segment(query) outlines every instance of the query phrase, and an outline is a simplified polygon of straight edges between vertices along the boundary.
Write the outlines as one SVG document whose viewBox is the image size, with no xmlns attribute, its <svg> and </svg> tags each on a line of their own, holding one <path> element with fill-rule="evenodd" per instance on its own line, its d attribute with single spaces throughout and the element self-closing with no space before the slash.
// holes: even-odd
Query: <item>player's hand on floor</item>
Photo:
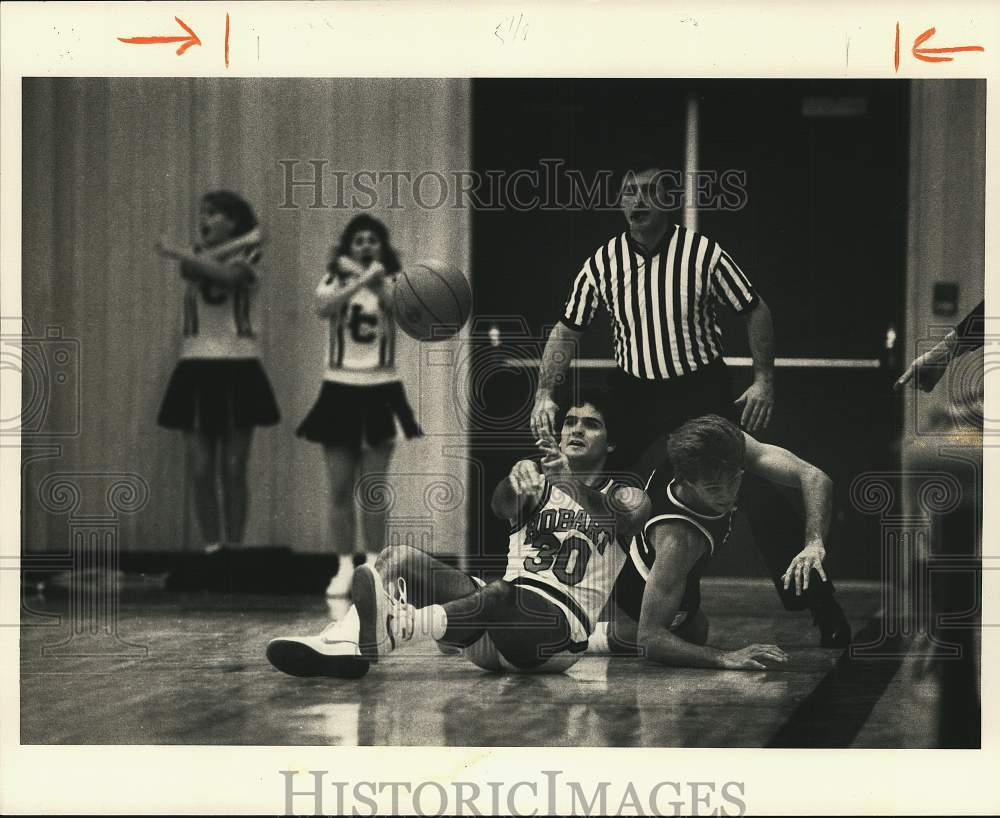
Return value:
<svg viewBox="0 0 1000 818">
<path fill-rule="evenodd" d="M 782 649 L 775 645 L 765 644 L 753 644 L 739 650 L 727 652 L 722 655 L 724 669 L 741 670 L 764 670 L 770 667 L 788 662 L 790 657 Z"/>
<path fill-rule="evenodd" d="M 555 425 L 559 407 L 549 395 L 541 393 L 536 398 L 531 417 L 531 429 L 536 438 L 544 438 L 555 439 Z"/>
<path fill-rule="evenodd" d="M 537 464 L 530 460 L 521 460 L 516 463 L 512 469 L 509 478 L 512 487 L 518 496 L 533 496 L 539 494 L 544 487 L 545 479 Z"/>
<path fill-rule="evenodd" d="M 734 401 L 735 405 L 742 406 L 740 425 L 750 434 L 755 434 L 764 430 L 769 424 L 773 412 L 774 402 L 774 393 L 773 384 L 769 381 L 756 379 L 744 393 Z"/>
<path fill-rule="evenodd" d="M 816 543 L 807 546 L 797 555 L 793 558 L 786 571 L 782 576 L 784 589 L 788 590 L 793 582 L 796 590 L 796 596 L 800 596 L 809 586 L 811 571 L 815 570 L 822 580 L 828 581 L 822 564 L 826 554 L 823 544 Z"/>
</svg>

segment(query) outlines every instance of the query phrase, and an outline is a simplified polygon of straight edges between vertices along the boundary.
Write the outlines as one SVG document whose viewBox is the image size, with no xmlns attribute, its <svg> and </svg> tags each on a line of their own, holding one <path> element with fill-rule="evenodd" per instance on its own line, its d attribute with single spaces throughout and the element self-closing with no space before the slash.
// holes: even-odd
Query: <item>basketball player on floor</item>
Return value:
<svg viewBox="0 0 1000 818">
<path fill-rule="evenodd" d="M 384 549 L 375 565 L 358 567 L 351 587 L 354 604 L 343 621 L 334 623 L 316 637 L 272 639 L 266 654 L 275 667 L 291 675 L 357 677 L 398 646 L 432 640 L 444 647 L 460 648 L 471 661 L 484 669 L 539 673 L 562 672 L 582 657 L 597 618 L 627 557 L 626 545 L 644 524 L 651 506 L 643 490 L 619 485 L 601 474 L 612 446 L 608 437 L 608 407 L 599 395 L 588 395 L 570 408 L 563 419 L 559 441 L 539 440 L 543 455 L 540 465 L 530 460 L 520 460 L 493 493 L 492 510 L 510 524 L 508 564 L 503 578 L 487 584 L 408 546 Z"/>
<path fill-rule="evenodd" d="M 753 499 L 739 493 L 745 471 L 775 484 L 799 490 L 805 509 L 805 527 L 796 516 L 773 520 L 772 530 L 783 548 L 797 541 L 801 549 L 782 576 L 784 588 L 800 595 L 809 588 L 811 571 L 815 570 L 822 582 L 828 581 L 823 566 L 832 505 L 832 482 L 826 474 L 783 448 L 758 442 L 727 419 L 710 414 L 685 422 L 668 437 L 668 458 L 651 475 L 645 487 L 653 510 L 642 531 L 631 544 L 629 559 L 614 588 L 611 623 L 600 623 L 592 643 L 592 651 L 639 652 L 656 663 L 676 666 L 733 669 L 763 669 L 771 663 L 784 663 L 789 656 L 776 645 L 752 644 L 737 651 L 723 651 L 707 645 L 708 621 L 700 606 L 700 581 L 703 570 L 729 537 L 735 519 L 737 497 L 743 502 Z"/>
</svg>

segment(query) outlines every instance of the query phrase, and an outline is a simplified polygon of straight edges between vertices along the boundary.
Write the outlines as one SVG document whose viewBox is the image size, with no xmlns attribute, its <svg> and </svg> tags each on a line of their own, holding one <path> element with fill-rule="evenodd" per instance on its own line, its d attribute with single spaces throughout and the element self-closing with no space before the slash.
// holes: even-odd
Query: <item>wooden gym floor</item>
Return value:
<svg viewBox="0 0 1000 818">
<path fill-rule="evenodd" d="M 781 670 L 742 672 L 662 668 L 638 659 L 586 657 L 562 676 L 495 675 L 481 671 L 461 658 L 408 651 L 395 654 L 357 681 L 293 678 L 275 671 L 263 656 L 266 643 L 273 635 L 315 633 L 329 620 L 324 598 L 155 593 L 126 596 L 119 605 L 117 636 L 72 635 L 68 601 L 26 597 L 21 629 L 21 744 L 397 745 L 739 747 L 786 746 L 933 747 L 936 684 L 916 660 L 850 659 L 843 651 L 821 650 L 808 613 L 784 613 L 769 583 L 756 580 L 707 579 L 703 595 L 715 646 L 735 648 L 754 641 L 779 643 L 793 659 Z M 880 592 L 876 584 L 840 582 L 838 596 L 856 631 L 871 642 L 879 635 Z"/>
</svg>

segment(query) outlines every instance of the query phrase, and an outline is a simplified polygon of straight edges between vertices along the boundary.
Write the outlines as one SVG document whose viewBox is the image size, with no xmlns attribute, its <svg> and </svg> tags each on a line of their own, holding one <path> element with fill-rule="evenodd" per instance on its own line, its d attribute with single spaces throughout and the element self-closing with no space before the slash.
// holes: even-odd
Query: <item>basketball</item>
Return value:
<svg viewBox="0 0 1000 818">
<path fill-rule="evenodd" d="M 401 329 L 416 340 L 425 341 L 439 341 L 452 337 L 463 327 L 470 314 L 472 294 L 467 279 L 460 269 L 445 262 L 434 260 L 423 260 L 407 266 L 399 275 L 394 294 L 394 309 L 396 322 Z"/>
</svg>

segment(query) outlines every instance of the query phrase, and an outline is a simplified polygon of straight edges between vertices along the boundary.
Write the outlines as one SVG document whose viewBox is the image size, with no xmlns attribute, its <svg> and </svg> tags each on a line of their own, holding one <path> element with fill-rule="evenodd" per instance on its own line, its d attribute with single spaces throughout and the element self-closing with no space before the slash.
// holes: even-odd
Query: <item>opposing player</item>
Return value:
<svg viewBox="0 0 1000 818">
<path fill-rule="evenodd" d="M 655 662 L 667 665 L 735 669 L 762 669 L 772 663 L 784 663 L 789 657 L 779 646 L 757 643 L 735 651 L 723 651 L 707 645 L 709 622 L 701 609 L 700 581 L 703 571 L 731 534 L 744 471 L 775 484 L 799 489 L 805 506 L 805 531 L 799 519 L 775 519 L 773 528 L 783 548 L 794 542 L 806 544 L 792 560 L 782 578 L 784 589 L 794 586 L 796 595 L 809 587 L 813 569 L 822 583 L 829 585 L 823 564 L 832 503 L 832 481 L 825 473 L 782 448 L 758 442 L 728 420 L 712 414 L 687 421 L 668 437 L 668 459 L 653 472 L 645 487 L 653 510 L 642 531 L 630 545 L 630 558 L 616 585 L 610 623 L 601 623 L 594 647 L 600 651 L 607 635 L 607 646 L 614 652 L 640 652 Z M 845 647 L 851 635 L 846 623 L 825 646 Z M 754 502 L 753 491 L 743 493 L 743 502 Z"/>
<path fill-rule="evenodd" d="M 430 640 L 460 649 L 478 666 L 495 671 L 558 672 L 578 661 L 626 558 L 626 545 L 641 528 L 651 508 L 643 490 L 619 485 L 601 474 L 612 447 L 606 422 L 608 407 L 598 395 L 588 395 L 570 408 L 562 422 L 560 442 L 540 440 L 542 462 L 520 460 L 493 493 L 492 510 L 511 525 L 507 569 L 502 579 L 488 583 L 445 565 L 424 552 L 408 547 L 390 547 L 382 552 L 375 566 L 359 566 L 351 585 L 354 604 L 343 621 L 330 626 L 318 636 L 274 639 L 266 651 L 274 667 L 293 675 L 358 677 L 400 645 Z"/>
</svg>

